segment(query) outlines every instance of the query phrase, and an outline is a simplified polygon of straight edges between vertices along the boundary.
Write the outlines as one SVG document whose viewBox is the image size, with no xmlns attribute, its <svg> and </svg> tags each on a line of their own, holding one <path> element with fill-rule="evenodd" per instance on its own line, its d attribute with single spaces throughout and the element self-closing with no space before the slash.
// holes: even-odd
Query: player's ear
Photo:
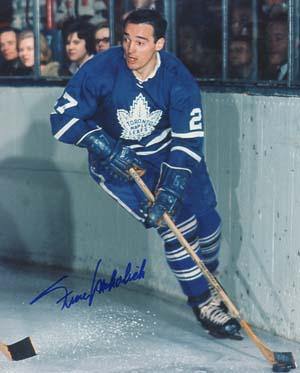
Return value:
<svg viewBox="0 0 300 373">
<path fill-rule="evenodd" d="M 156 42 L 156 51 L 160 51 L 162 48 L 163 50 L 163 48 L 165 44 L 165 38 L 159 38 Z"/>
</svg>

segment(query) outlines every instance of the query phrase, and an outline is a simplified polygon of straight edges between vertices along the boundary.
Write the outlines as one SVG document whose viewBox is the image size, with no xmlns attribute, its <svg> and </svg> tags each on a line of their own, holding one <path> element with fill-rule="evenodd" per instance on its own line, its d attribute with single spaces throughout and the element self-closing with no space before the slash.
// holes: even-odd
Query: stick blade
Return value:
<svg viewBox="0 0 300 373">
<path fill-rule="evenodd" d="M 276 361 L 277 364 L 286 366 L 289 369 L 296 369 L 297 365 L 294 358 L 292 353 L 290 352 L 274 352 L 274 357 Z"/>
<path fill-rule="evenodd" d="M 7 347 L 11 355 L 12 360 L 17 361 L 26 359 L 34 356 L 37 355 L 35 350 L 32 344 L 30 337 L 27 337 L 13 344 L 9 345 L 7 345 Z"/>
</svg>

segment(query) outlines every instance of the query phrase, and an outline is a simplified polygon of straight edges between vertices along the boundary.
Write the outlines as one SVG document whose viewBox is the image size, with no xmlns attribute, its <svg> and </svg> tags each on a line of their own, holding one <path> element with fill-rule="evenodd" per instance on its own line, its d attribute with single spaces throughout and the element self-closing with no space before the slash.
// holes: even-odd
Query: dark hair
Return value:
<svg viewBox="0 0 300 373">
<path fill-rule="evenodd" d="M 74 33 L 77 33 L 79 39 L 81 39 L 85 40 L 86 45 L 86 49 L 89 54 L 91 54 L 95 53 L 94 35 L 95 31 L 95 26 L 85 21 L 74 21 L 67 26 L 64 33 L 64 42 L 66 45 L 68 36 Z"/>
<path fill-rule="evenodd" d="M 13 27 L 9 26 L 6 26 L 0 29 L 0 36 L 2 33 L 9 32 L 14 32 L 17 36 L 19 32 L 19 30 L 18 30 Z"/>
<path fill-rule="evenodd" d="M 155 42 L 161 38 L 165 38 L 165 35 L 167 27 L 167 22 L 157 10 L 140 8 L 130 12 L 123 22 L 123 28 L 125 28 L 128 23 L 139 24 L 148 24 L 152 26 L 154 30 L 154 36 Z"/>
<path fill-rule="evenodd" d="M 95 26 L 95 30 L 94 31 L 95 33 L 101 29 L 106 28 L 110 29 L 109 28 L 109 23 L 105 22 L 102 22 L 100 23 Z"/>
</svg>

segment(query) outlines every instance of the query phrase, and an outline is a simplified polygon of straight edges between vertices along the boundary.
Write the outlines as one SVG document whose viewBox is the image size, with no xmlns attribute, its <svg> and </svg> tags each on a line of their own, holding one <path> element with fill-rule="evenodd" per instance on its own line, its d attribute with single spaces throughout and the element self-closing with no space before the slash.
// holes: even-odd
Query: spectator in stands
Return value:
<svg viewBox="0 0 300 373">
<path fill-rule="evenodd" d="M 102 23 L 97 26 L 95 32 L 95 48 L 97 53 L 102 52 L 110 48 L 110 34 L 109 25 L 106 23 Z"/>
<path fill-rule="evenodd" d="M 252 13 L 251 4 L 249 4 L 249 0 L 245 2 L 239 2 L 233 5 L 231 12 L 230 23 L 230 28 L 231 36 L 233 37 L 246 36 L 251 37 L 252 31 Z"/>
<path fill-rule="evenodd" d="M 201 63 L 202 67 L 202 72 L 201 77 L 214 78 L 220 78 L 222 71 L 222 56 L 221 41 L 218 34 L 213 31 L 212 29 L 210 33 L 209 30 L 203 35 L 209 35 L 209 38 L 203 38 L 202 42 L 203 52 L 203 59 Z"/>
<path fill-rule="evenodd" d="M 254 72 L 252 60 L 252 52 L 251 39 L 245 36 L 242 36 L 234 38 L 230 41 L 229 50 L 229 77 L 236 79 L 245 79 L 250 80 L 254 79 Z"/>
<path fill-rule="evenodd" d="M 34 65 L 34 35 L 33 31 L 29 30 L 24 30 L 19 34 L 18 41 L 19 57 L 22 63 L 25 68 L 24 75 L 33 73 Z M 40 61 L 40 65 L 41 75 L 50 77 L 53 76 L 58 76 L 59 63 L 51 60 L 52 53 L 49 47 L 46 39 L 44 35 L 40 33 L 40 54 L 41 52 Z"/>
<path fill-rule="evenodd" d="M 287 80 L 288 70 L 288 19 L 286 13 L 282 13 L 269 19 L 267 23 L 266 30 L 266 59 L 263 79 L 278 80 Z"/>
<path fill-rule="evenodd" d="M 287 13 L 288 11 L 288 0 L 264 0 L 262 5 L 262 9 L 263 13 L 269 16 L 269 17 L 273 17 L 278 15 L 282 13 Z"/>
<path fill-rule="evenodd" d="M 203 62 L 203 49 L 201 41 L 199 35 L 201 35 L 198 26 L 193 27 L 191 24 L 180 25 L 178 32 L 178 42 L 177 47 L 178 51 L 178 55 L 181 60 L 185 65 L 191 71 L 193 75 L 200 76 L 202 75 L 201 66 Z"/>
<path fill-rule="evenodd" d="M 203 32 L 203 28 L 198 25 L 184 24 L 186 25 L 180 25 L 178 35 L 178 41 L 177 48 L 179 57 L 192 73 L 194 75 L 201 78 L 212 78 L 217 77 L 220 63 L 218 55 L 218 48 L 216 47 L 213 35 L 208 38 L 209 32 Z M 206 35 L 205 39 L 200 37 L 200 35 Z"/>
<path fill-rule="evenodd" d="M 3 61 L 0 67 L 0 75 L 4 76 L 19 75 L 19 74 L 23 75 L 21 65 L 20 59 L 18 58 L 17 41 L 17 32 L 14 28 L 10 27 L 5 27 L 0 32 L 0 49 Z"/>
<path fill-rule="evenodd" d="M 29 75 L 33 73 L 34 65 L 34 35 L 32 31 L 30 30 L 25 30 L 20 33 L 18 40 L 18 43 L 19 57 L 21 61 L 24 68 L 24 72 L 23 75 Z"/>
<path fill-rule="evenodd" d="M 95 48 L 95 26 L 85 21 L 78 20 L 70 23 L 64 31 L 64 40 L 65 48 L 68 59 L 69 62 L 67 66 L 63 66 L 59 74 L 65 76 L 74 75 L 83 64 L 93 57 L 96 51 Z"/>
<path fill-rule="evenodd" d="M 84 19 L 90 23 L 94 25 L 104 22 L 108 20 L 108 0 L 69 0 L 51 0 L 56 3 L 55 20 L 56 27 L 59 29 L 63 28 L 66 22 L 70 19 Z"/>
</svg>

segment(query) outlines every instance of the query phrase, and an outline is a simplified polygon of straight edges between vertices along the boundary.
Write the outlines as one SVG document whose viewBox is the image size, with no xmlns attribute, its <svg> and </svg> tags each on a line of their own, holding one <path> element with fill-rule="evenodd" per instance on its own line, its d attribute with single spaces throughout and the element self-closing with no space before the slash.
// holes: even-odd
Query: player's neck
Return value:
<svg viewBox="0 0 300 373">
<path fill-rule="evenodd" d="M 154 56 L 153 61 L 146 66 L 145 66 L 142 68 L 137 70 L 133 70 L 133 73 L 138 80 L 142 82 L 143 82 L 151 78 L 155 75 L 157 70 L 159 67 L 161 62 L 159 53 L 156 53 Z"/>
</svg>

